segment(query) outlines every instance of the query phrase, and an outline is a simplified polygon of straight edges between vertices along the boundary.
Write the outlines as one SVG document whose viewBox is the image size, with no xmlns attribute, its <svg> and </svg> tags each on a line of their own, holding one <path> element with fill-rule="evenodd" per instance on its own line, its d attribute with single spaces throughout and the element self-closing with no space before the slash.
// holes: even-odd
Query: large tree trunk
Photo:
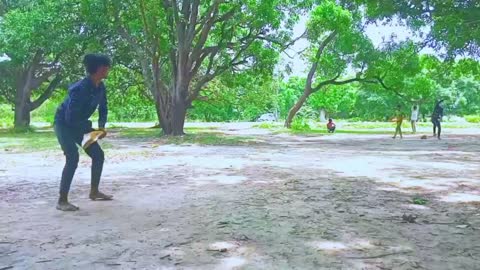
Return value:
<svg viewBox="0 0 480 270">
<path fill-rule="evenodd" d="M 170 136 L 175 136 L 184 135 L 184 127 L 187 110 L 186 102 L 182 98 L 183 94 L 178 98 L 169 98 L 164 96 L 155 100 L 157 115 L 158 119 L 164 135 Z M 164 99 L 167 101 L 164 103 L 160 102 Z"/>
<path fill-rule="evenodd" d="M 186 115 L 187 110 L 186 109 L 185 103 L 182 101 L 174 103 L 176 104 L 173 107 L 173 115 L 172 120 L 173 118 L 172 127 L 172 135 L 176 136 L 180 135 L 184 135 L 184 127 Z"/>
<path fill-rule="evenodd" d="M 295 104 L 290 110 L 287 118 L 284 125 L 285 125 L 286 128 L 291 128 L 291 124 L 293 120 L 293 119 L 297 113 L 303 105 L 312 92 L 309 91 L 304 91 L 304 92 L 297 102 Z"/>
<path fill-rule="evenodd" d="M 16 101 L 15 103 L 14 112 L 14 128 L 18 130 L 22 130 L 28 128 L 30 125 L 30 112 L 29 105 L 25 102 L 20 101 Z"/>
<path fill-rule="evenodd" d="M 164 135 L 171 136 L 175 136 L 184 135 L 184 126 L 186 115 L 186 107 L 184 103 L 171 103 L 166 111 L 160 109 L 158 103 L 156 105 L 157 111 L 157 115 Z"/>
<path fill-rule="evenodd" d="M 17 73 L 16 78 L 16 86 L 14 114 L 14 129 L 27 129 L 30 125 L 30 112 L 38 108 L 49 98 L 50 98 L 56 88 L 62 79 L 59 72 L 59 68 L 55 66 L 58 62 L 58 58 L 46 68 L 40 68 L 40 63 L 42 59 L 42 55 L 41 51 L 37 51 L 34 57 L 26 70 Z M 55 78 L 51 81 L 50 81 L 48 86 L 36 100 L 31 101 L 32 91 L 40 88 L 43 83 L 47 82 L 50 77 L 56 74 Z"/>
<path fill-rule="evenodd" d="M 14 128 L 19 130 L 28 128 L 30 124 L 30 109 L 29 107 L 31 90 L 30 92 L 30 86 L 33 75 L 33 68 L 29 68 L 28 70 L 23 73 L 18 75 L 17 80 L 17 87 L 15 96 L 14 119 Z"/>
<path fill-rule="evenodd" d="M 168 135 L 169 135 L 172 133 L 171 122 L 167 113 L 162 110 L 160 100 L 159 102 L 156 98 L 155 103 L 155 105 L 160 128 L 162 129 L 163 134 Z"/>
</svg>

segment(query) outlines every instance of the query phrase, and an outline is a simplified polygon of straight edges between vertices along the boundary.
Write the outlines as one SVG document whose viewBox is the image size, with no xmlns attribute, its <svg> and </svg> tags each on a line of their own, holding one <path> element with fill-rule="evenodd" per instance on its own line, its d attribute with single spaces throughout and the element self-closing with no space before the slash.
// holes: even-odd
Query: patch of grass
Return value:
<svg viewBox="0 0 480 270">
<path fill-rule="evenodd" d="M 139 139 L 158 138 L 162 136 L 162 130 L 159 128 L 120 128 L 119 131 L 119 136 L 124 138 L 135 139 Z M 215 133 L 216 127 L 189 127 L 185 129 L 185 133 L 189 134 L 208 133 Z"/>
<path fill-rule="evenodd" d="M 124 138 L 135 139 L 136 139 L 157 138 L 161 136 L 161 129 L 153 128 L 121 128 L 119 132 L 119 136 Z"/>
<path fill-rule="evenodd" d="M 391 122 L 350 122 L 348 123 L 347 123 L 342 126 L 343 128 L 356 129 L 376 129 L 387 128 L 391 128 L 395 126 L 395 123 Z M 404 122 L 401 127 L 409 127 L 409 122 L 408 124 Z"/>
<path fill-rule="evenodd" d="M 396 124 L 395 122 L 348 122 L 343 125 L 342 128 L 355 129 L 390 129 L 395 128 Z M 411 124 L 409 120 L 404 120 L 402 123 L 402 128 L 405 129 L 411 128 Z"/>
<path fill-rule="evenodd" d="M 190 133 L 207 132 L 213 132 L 218 129 L 218 127 L 212 126 L 210 127 L 186 127 L 185 130 L 186 133 Z"/>
<path fill-rule="evenodd" d="M 61 151 L 61 148 L 58 142 L 55 134 L 52 128 L 28 128 L 28 129 L 20 131 L 12 129 L 0 129 L 0 151 L 30 152 L 39 151 L 56 150 Z M 113 148 L 113 144 L 106 142 L 102 142 L 101 145 L 103 149 L 109 149 Z"/>
<path fill-rule="evenodd" d="M 354 134 L 363 135 L 361 134 L 368 135 L 381 135 L 386 134 L 384 135 L 392 134 L 393 136 L 393 131 L 371 130 L 361 130 L 339 129 L 334 132 L 336 133 L 328 133 L 327 129 L 318 129 L 314 128 L 316 129 L 304 130 L 282 129 L 275 133 L 288 133 L 300 135 L 309 135 L 318 134 L 333 135 L 337 133 L 338 134 Z M 403 132 L 403 134 L 410 134 L 407 132 Z"/>
<path fill-rule="evenodd" d="M 428 200 L 423 198 L 418 197 L 414 197 L 412 200 L 412 203 L 418 205 L 426 205 L 428 202 Z"/>
<path fill-rule="evenodd" d="M 162 140 L 167 144 L 188 144 L 211 145 L 231 145 L 229 146 L 238 145 L 246 145 L 254 143 L 254 138 L 250 137 L 240 136 L 231 136 L 215 133 L 199 133 L 197 134 L 187 134 L 183 136 L 171 136 L 163 137 Z"/>
<path fill-rule="evenodd" d="M 44 129 L 40 131 L 32 129 L 28 129 L 24 131 L 20 131 L 11 129 L 4 129 L 0 131 L 0 149 L 7 151 L 12 150 L 24 152 L 49 150 L 59 148 L 58 143 L 56 137 L 54 133 L 51 129 Z"/>
<path fill-rule="evenodd" d="M 464 117 L 467 122 L 472 123 L 480 123 L 480 115 L 468 115 Z"/>
<path fill-rule="evenodd" d="M 445 122 L 441 122 L 442 128 L 454 129 L 458 129 L 475 127 L 476 126 L 470 123 L 459 123 Z M 419 127 L 431 127 L 434 125 L 430 122 L 418 122 L 417 125 Z"/>
<path fill-rule="evenodd" d="M 189 144 L 212 145 L 240 145 L 251 144 L 255 141 L 253 137 L 237 136 L 230 136 L 213 130 L 216 128 L 207 129 L 203 128 L 186 128 L 185 130 L 187 134 L 182 136 L 161 136 L 161 129 L 141 128 L 129 128 L 127 129 L 122 129 L 119 133 L 120 137 L 131 139 L 159 139 L 162 143 L 169 144 Z"/>
<path fill-rule="evenodd" d="M 256 128 L 267 129 L 273 129 L 277 127 L 278 126 L 271 122 L 261 122 L 263 123 L 253 125 L 252 127 Z"/>
<path fill-rule="evenodd" d="M 303 118 L 295 118 L 292 123 L 291 125 L 291 129 L 295 131 L 309 131 L 312 129 L 307 120 Z"/>
</svg>

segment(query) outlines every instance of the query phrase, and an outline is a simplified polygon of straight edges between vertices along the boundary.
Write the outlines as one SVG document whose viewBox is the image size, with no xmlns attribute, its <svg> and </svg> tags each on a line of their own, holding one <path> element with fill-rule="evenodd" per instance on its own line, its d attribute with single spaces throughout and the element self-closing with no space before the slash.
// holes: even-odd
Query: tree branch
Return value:
<svg viewBox="0 0 480 270">
<path fill-rule="evenodd" d="M 337 74 L 334 78 L 320 82 L 317 86 L 313 88 L 312 93 L 315 92 L 328 85 L 342 85 L 351 83 L 356 82 L 367 83 L 371 83 L 375 84 L 379 82 L 376 80 L 371 80 L 364 78 L 361 77 L 361 75 L 357 75 L 355 78 L 345 79 L 347 80 L 337 81 L 337 80 L 340 76 L 340 74 Z"/>
<path fill-rule="evenodd" d="M 208 37 L 208 35 L 215 21 L 215 17 L 218 12 L 218 7 L 220 3 L 219 1 L 215 1 L 211 9 L 206 17 L 207 18 L 208 18 L 201 28 L 201 32 L 198 40 L 197 43 L 192 51 L 191 58 L 193 63 L 199 56 L 202 49 L 203 48 Z"/>
<path fill-rule="evenodd" d="M 334 39 L 338 32 L 334 31 L 333 32 L 329 34 L 325 40 L 323 40 L 318 49 L 315 56 L 314 62 L 311 67 L 307 76 L 306 86 L 305 90 L 310 91 L 311 91 L 313 77 L 316 71 L 318 65 L 318 61 L 327 45 Z"/>
<path fill-rule="evenodd" d="M 385 89 L 393 92 L 398 96 L 402 98 L 407 99 L 405 95 L 401 94 L 397 89 L 390 87 L 387 86 L 381 77 L 377 76 L 378 77 L 374 77 L 383 88 Z"/>
<path fill-rule="evenodd" d="M 29 110 L 32 111 L 36 109 L 42 105 L 47 99 L 51 97 L 54 91 L 62 79 L 62 77 L 59 72 L 55 77 L 49 84 L 45 91 L 34 101 L 29 103 Z"/>
</svg>

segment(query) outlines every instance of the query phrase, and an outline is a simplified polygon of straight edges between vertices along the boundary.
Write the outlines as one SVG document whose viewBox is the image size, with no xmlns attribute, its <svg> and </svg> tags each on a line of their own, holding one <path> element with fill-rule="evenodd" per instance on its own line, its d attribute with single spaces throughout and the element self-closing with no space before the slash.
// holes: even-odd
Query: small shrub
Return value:
<svg viewBox="0 0 480 270">
<path fill-rule="evenodd" d="M 307 120 L 303 118 L 297 118 L 292 122 L 291 127 L 292 130 L 301 131 L 306 131 L 311 130 L 311 129 L 310 125 L 309 125 Z"/>
<path fill-rule="evenodd" d="M 465 115 L 465 120 L 470 123 L 480 123 L 480 115 L 467 115 L 466 117 Z"/>
<path fill-rule="evenodd" d="M 12 110 L 12 106 L 7 104 L 0 104 L 0 128 L 5 128 L 10 127 L 13 125 L 14 113 Z"/>
<path fill-rule="evenodd" d="M 414 197 L 416 198 L 413 198 L 412 203 L 418 205 L 424 205 L 428 203 L 428 200 L 423 198 L 418 197 Z"/>
<path fill-rule="evenodd" d="M 254 125 L 253 127 L 257 128 L 266 129 L 270 129 L 275 128 L 275 125 L 273 123 L 267 122 L 262 122 L 262 123 Z"/>
</svg>

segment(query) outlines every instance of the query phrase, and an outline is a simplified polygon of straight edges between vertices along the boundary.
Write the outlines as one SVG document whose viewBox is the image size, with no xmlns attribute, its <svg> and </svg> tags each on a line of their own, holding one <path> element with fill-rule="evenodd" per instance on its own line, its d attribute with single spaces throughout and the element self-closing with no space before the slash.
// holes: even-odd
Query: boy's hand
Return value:
<svg viewBox="0 0 480 270">
<path fill-rule="evenodd" d="M 106 128 L 99 128 L 98 130 L 103 132 L 103 134 L 99 136 L 99 139 L 102 139 L 106 137 L 107 133 L 108 132 L 104 129 Z"/>
</svg>

